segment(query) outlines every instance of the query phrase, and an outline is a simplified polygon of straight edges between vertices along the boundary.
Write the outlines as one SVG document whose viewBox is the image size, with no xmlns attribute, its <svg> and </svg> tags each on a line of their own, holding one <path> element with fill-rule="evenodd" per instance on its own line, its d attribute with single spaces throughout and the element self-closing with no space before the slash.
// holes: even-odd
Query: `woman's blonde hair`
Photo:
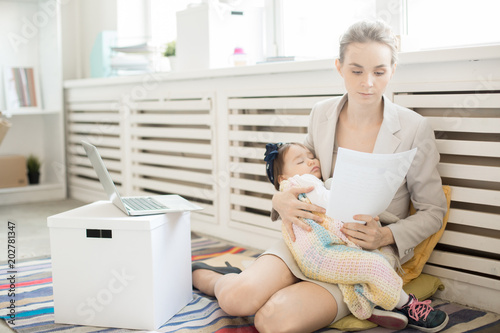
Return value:
<svg viewBox="0 0 500 333">
<path fill-rule="evenodd" d="M 352 43 L 358 43 L 377 42 L 388 46 L 391 50 L 392 57 L 391 60 L 391 65 L 394 65 L 398 61 L 397 40 L 390 26 L 383 21 L 379 20 L 375 21 L 364 20 L 353 24 L 347 30 L 340 38 L 339 59 L 340 63 L 344 63 L 344 57 L 348 46 Z"/>
</svg>

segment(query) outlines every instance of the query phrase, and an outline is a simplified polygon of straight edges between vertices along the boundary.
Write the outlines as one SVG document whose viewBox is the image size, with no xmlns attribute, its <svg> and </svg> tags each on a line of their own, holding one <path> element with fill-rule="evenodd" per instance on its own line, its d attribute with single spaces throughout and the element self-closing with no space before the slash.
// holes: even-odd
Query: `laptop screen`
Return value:
<svg viewBox="0 0 500 333">
<path fill-rule="evenodd" d="M 82 141 L 82 144 L 93 167 L 110 201 L 123 211 L 127 213 L 127 211 L 120 198 L 120 196 L 104 163 L 100 155 L 97 150 L 97 148 L 89 143 Z"/>
</svg>

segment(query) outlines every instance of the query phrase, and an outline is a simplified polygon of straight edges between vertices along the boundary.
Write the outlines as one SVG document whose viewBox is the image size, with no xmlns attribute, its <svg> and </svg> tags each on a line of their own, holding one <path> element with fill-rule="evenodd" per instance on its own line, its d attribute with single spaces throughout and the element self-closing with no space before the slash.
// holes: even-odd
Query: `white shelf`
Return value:
<svg viewBox="0 0 500 333">
<path fill-rule="evenodd" d="M 55 189 L 59 189 L 63 185 L 54 183 L 55 184 L 37 184 L 19 187 L 1 188 L 0 189 L 0 194 L 19 193 L 23 192 L 42 191 Z"/>
<path fill-rule="evenodd" d="M 29 185 L 22 187 L 4 188 L 0 189 L 0 202 L 4 205 L 33 202 L 41 202 L 61 199 L 65 197 L 65 186 L 61 183 L 50 183 L 46 184 Z"/>
<path fill-rule="evenodd" d="M 0 146 L 0 155 L 18 155 L 27 157 L 32 154 L 38 157 L 42 162 L 41 172 L 42 176 L 40 185 L 0 189 L 0 205 L 7 205 L 21 203 L 62 199 L 66 196 L 64 125 L 64 102 L 62 86 L 62 71 L 60 27 L 60 5 L 58 1 L 46 0 L 12 1 L 0 1 L 0 20 L 6 29 L 22 37 L 26 22 L 14 18 L 19 17 L 33 18 L 40 13 L 49 14 L 46 9 L 50 7 L 50 12 L 45 23 L 37 26 L 37 33 L 30 38 L 29 42 L 15 47 L 7 40 L 0 40 L 0 66 L 23 66 L 36 68 L 38 75 L 36 82 L 40 91 L 38 107 L 8 107 L 5 98 L 0 94 L 0 109 L 5 117 L 10 118 L 11 126 Z M 4 90 L 4 81 L 0 80 L 0 93 Z"/>
</svg>

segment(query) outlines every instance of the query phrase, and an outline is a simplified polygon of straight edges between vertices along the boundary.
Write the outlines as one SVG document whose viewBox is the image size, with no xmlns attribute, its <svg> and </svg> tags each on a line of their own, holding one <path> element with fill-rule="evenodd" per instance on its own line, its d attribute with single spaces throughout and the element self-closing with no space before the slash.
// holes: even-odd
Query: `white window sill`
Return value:
<svg viewBox="0 0 500 333">
<path fill-rule="evenodd" d="M 156 81 L 168 81 L 202 79 L 207 79 L 220 77 L 257 75 L 293 72 L 334 70 L 334 58 L 327 59 L 272 63 L 268 63 L 245 66 L 175 72 L 166 72 L 152 73 L 140 75 L 103 78 L 94 78 L 74 80 L 68 80 L 64 82 L 64 88 L 93 87 L 103 85 L 107 85 L 126 84 Z M 459 48 L 408 52 L 403 52 L 399 54 L 399 64 L 404 65 L 408 64 L 431 63 L 462 61 L 475 61 L 487 59 L 500 58 L 500 45 L 483 46 Z"/>
</svg>

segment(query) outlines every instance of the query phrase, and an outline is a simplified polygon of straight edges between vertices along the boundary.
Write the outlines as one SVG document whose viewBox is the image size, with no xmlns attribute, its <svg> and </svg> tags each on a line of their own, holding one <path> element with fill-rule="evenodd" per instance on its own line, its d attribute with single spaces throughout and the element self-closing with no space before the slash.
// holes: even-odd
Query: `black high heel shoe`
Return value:
<svg viewBox="0 0 500 333">
<path fill-rule="evenodd" d="M 213 271 L 223 275 L 231 273 L 235 273 L 238 274 L 242 272 L 238 267 L 235 267 L 231 265 L 228 261 L 225 262 L 226 266 L 227 267 L 219 267 L 211 266 L 203 262 L 196 262 L 192 263 L 192 272 L 199 269 L 204 269 Z"/>
</svg>

